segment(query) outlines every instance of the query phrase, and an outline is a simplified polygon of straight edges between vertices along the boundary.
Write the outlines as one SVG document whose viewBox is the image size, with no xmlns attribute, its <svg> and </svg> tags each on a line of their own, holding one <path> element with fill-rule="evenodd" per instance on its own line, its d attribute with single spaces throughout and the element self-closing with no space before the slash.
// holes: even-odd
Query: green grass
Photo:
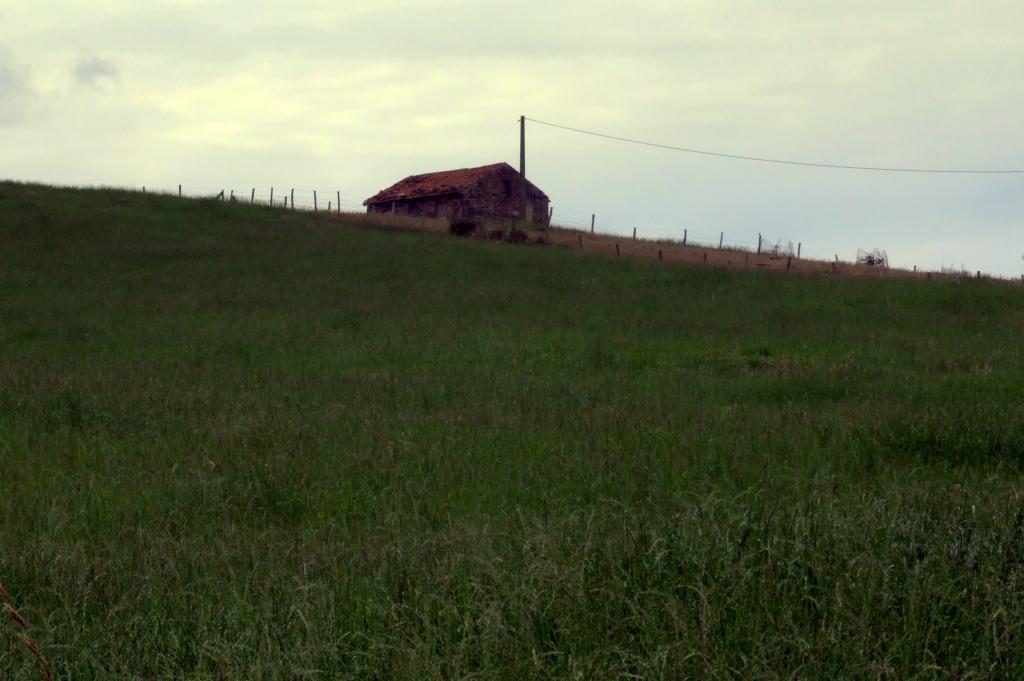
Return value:
<svg viewBox="0 0 1024 681">
<path fill-rule="evenodd" d="M 0 185 L 0 575 L 60 677 L 79 679 L 614 679 L 619 678 L 1024 679 L 1024 291 L 1008 285 L 820 278 L 706 270 L 380 229 L 263 208 L 126 193 Z M 37 664 L 10 631 L 0 630 L 0 678 L 39 679 Z"/>
</svg>

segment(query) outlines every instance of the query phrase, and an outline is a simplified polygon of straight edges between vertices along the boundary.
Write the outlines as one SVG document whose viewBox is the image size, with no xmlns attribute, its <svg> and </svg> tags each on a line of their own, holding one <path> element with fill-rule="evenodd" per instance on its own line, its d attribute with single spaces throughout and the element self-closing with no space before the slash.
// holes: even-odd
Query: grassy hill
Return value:
<svg viewBox="0 0 1024 681">
<path fill-rule="evenodd" d="M 83 191 L 0 183 L 0 578 L 58 676 L 84 679 L 1002 678 L 1024 678 L 1024 292 L 984 281 L 875 280 L 704 269 L 370 227 L 335 217 L 115 191 Z M 0 678 L 40 678 L 13 622 L 0 633 Z"/>
</svg>

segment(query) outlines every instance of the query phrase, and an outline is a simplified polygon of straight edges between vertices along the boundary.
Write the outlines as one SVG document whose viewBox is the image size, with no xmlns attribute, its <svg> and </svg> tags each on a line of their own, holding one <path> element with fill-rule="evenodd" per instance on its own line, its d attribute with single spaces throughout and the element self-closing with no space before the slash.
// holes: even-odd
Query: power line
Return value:
<svg viewBox="0 0 1024 681">
<path fill-rule="evenodd" d="M 884 172 L 947 174 L 1024 174 L 1024 170 L 953 169 L 909 168 L 848 165 L 833 163 L 806 162 L 740 155 L 716 152 L 656 143 L 617 136 L 534 119 L 526 117 L 526 120 L 542 125 L 611 140 L 688 153 L 725 158 L 775 164 L 837 169 Z"/>
</svg>

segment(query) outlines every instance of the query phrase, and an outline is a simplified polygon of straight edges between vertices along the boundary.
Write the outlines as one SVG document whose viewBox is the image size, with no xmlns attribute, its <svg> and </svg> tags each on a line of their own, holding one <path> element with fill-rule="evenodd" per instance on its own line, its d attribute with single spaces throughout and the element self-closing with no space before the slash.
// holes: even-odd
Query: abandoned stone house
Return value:
<svg viewBox="0 0 1024 681">
<path fill-rule="evenodd" d="M 546 194 L 524 178 L 509 164 L 503 162 L 486 166 L 438 172 L 409 176 L 364 201 L 368 213 L 387 213 L 453 220 L 494 219 L 519 219 L 520 182 L 526 181 L 526 221 L 538 224 L 547 224 L 549 217 L 549 200 Z"/>
</svg>

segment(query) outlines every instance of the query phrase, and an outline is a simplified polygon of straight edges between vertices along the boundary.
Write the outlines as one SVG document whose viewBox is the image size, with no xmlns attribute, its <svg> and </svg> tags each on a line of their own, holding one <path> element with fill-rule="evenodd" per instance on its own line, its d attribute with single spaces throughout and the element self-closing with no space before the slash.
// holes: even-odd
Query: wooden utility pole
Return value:
<svg viewBox="0 0 1024 681">
<path fill-rule="evenodd" d="M 520 188 L 519 205 L 519 218 L 525 223 L 527 219 L 526 210 L 526 173 L 525 164 L 526 160 L 525 143 L 525 116 L 520 116 L 520 173 L 521 177 L 519 182 Z"/>
</svg>

